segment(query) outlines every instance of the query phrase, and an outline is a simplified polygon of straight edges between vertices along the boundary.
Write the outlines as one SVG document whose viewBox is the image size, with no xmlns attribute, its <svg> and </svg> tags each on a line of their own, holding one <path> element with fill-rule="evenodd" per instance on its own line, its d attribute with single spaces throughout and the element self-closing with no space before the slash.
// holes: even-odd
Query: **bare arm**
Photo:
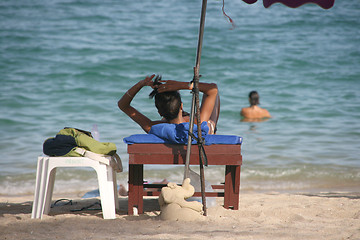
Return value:
<svg viewBox="0 0 360 240">
<path fill-rule="evenodd" d="M 199 83 L 199 91 L 204 93 L 203 98 L 203 99 L 200 110 L 200 114 L 201 122 L 209 120 L 214 109 L 216 100 L 218 93 L 218 89 L 216 84 L 214 83 Z"/>
<path fill-rule="evenodd" d="M 142 80 L 137 83 L 126 92 L 118 102 L 118 107 L 133 120 L 141 126 L 144 131 L 148 133 L 150 131 L 151 127 L 151 126 L 155 124 L 155 122 L 150 120 L 150 119 L 141 113 L 136 109 L 130 105 L 133 99 L 138 92 L 145 86 L 152 86 L 152 80 L 155 75 L 151 75 Z"/>
</svg>

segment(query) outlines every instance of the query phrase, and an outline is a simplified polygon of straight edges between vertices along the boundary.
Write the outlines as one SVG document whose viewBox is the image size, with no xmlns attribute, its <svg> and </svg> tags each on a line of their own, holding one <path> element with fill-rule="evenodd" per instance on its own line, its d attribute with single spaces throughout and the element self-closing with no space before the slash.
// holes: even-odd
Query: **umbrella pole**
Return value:
<svg viewBox="0 0 360 240">
<path fill-rule="evenodd" d="M 193 127 L 195 116 L 197 117 L 198 137 L 200 139 L 202 138 L 201 133 L 201 122 L 199 112 L 200 114 L 199 99 L 199 91 L 198 87 L 199 83 L 199 76 L 200 78 L 199 72 L 202 46 L 204 30 L 205 19 L 207 3 L 207 0 L 202 0 L 202 7 L 200 23 L 198 42 L 196 61 L 196 64 L 194 68 L 194 76 L 193 81 L 194 85 L 192 92 L 192 103 L 190 117 L 190 123 L 189 132 L 192 133 L 193 131 Z M 207 216 L 207 211 L 205 193 L 205 183 L 203 161 L 203 155 L 199 146 L 199 158 L 200 172 L 201 188 L 203 207 L 204 215 Z M 186 157 L 185 168 L 185 172 L 184 176 L 189 178 L 189 167 L 191 148 L 192 138 L 189 134 L 188 141 Z M 194 113 L 196 109 L 196 114 Z"/>
<path fill-rule="evenodd" d="M 190 177 L 189 170 L 190 172 L 190 168 L 189 166 L 191 149 L 192 141 L 192 137 L 190 136 L 188 136 L 187 150 L 186 155 L 185 170 L 184 175 L 184 179 Z M 196 92 L 192 91 L 192 100 L 190 116 L 189 128 L 189 132 L 193 132 L 194 119 L 195 109 L 195 93 Z"/>
</svg>

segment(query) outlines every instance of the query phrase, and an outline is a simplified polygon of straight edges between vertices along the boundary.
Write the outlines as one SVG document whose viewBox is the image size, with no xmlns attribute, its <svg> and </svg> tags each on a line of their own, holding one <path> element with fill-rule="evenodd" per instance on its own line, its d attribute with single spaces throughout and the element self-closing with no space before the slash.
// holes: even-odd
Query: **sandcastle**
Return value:
<svg viewBox="0 0 360 240">
<path fill-rule="evenodd" d="M 194 187 L 190 184 L 190 180 L 191 179 L 187 178 L 183 180 L 182 186 L 178 186 L 176 183 L 170 182 L 167 185 L 167 187 L 163 187 L 160 194 L 159 199 L 159 203 L 161 211 L 160 218 L 163 220 L 176 220 L 191 221 L 203 219 L 202 210 L 203 206 L 200 202 L 196 201 L 186 201 L 186 199 L 192 197 L 195 191 Z"/>
</svg>

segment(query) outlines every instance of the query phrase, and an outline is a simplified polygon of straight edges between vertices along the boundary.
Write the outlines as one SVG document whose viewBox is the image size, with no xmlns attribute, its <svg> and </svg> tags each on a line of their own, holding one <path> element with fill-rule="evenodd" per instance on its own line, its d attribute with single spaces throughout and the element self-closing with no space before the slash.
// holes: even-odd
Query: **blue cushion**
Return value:
<svg viewBox="0 0 360 240">
<path fill-rule="evenodd" d="M 147 143 L 149 144 L 154 143 L 163 144 L 165 143 L 170 144 L 174 144 L 174 142 L 160 138 L 153 134 L 136 134 L 128 137 L 124 138 L 124 142 L 127 144 L 143 143 Z M 211 135 L 209 134 L 205 136 L 205 145 L 218 144 L 241 144 L 242 142 L 242 137 L 237 136 L 233 135 Z"/>
<path fill-rule="evenodd" d="M 132 135 L 128 137 L 124 138 L 124 142 L 128 144 L 141 143 L 156 143 L 179 144 L 187 144 L 188 140 L 189 124 L 187 121 L 186 123 L 174 124 L 165 123 L 159 124 L 153 126 L 148 134 L 140 134 Z M 201 126 L 202 134 L 205 140 L 205 145 L 218 144 L 242 144 L 242 138 L 237 136 L 229 135 L 214 135 L 208 134 L 209 128 L 206 122 L 202 122 Z M 194 125 L 193 133 L 197 138 L 197 125 Z M 192 139 L 192 145 L 197 143 L 195 139 Z"/>
</svg>

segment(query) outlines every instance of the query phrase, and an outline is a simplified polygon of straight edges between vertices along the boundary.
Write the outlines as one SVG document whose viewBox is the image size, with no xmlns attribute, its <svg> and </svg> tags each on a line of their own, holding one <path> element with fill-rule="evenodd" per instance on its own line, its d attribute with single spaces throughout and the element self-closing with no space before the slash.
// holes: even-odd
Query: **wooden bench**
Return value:
<svg viewBox="0 0 360 240">
<path fill-rule="evenodd" d="M 128 145 L 129 163 L 129 174 L 128 215 L 133 215 L 133 208 L 136 207 L 139 213 L 143 213 L 143 196 L 158 196 L 160 191 L 149 190 L 149 188 L 158 187 L 162 187 L 159 185 L 149 184 L 145 184 L 143 178 L 144 165 L 149 164 L 154 164 L 185 165 L 186 157 L 186 145 L 170 144 L 159 144 L 137 143 Z M 224 208 L 238 210 L 239 204 L 240 176 L 240 172 L 242 163 L 241 144 L 230 145 L 224 144 L 213 144 L 215 145 L 204 146 L 208 161 L 208 165 L 225 165 L 225 177 L 223 185 L 213 185 L 213 189 L 223 189 L 223 192 L 206 192 L 206 197 L 224 197 Z M 192 145 L 190 161 L 190 165 L 199 165 L 198 145 Z M 201 196 L 201 193 L 196 192 L 194 196 Z"/>
</svg>

